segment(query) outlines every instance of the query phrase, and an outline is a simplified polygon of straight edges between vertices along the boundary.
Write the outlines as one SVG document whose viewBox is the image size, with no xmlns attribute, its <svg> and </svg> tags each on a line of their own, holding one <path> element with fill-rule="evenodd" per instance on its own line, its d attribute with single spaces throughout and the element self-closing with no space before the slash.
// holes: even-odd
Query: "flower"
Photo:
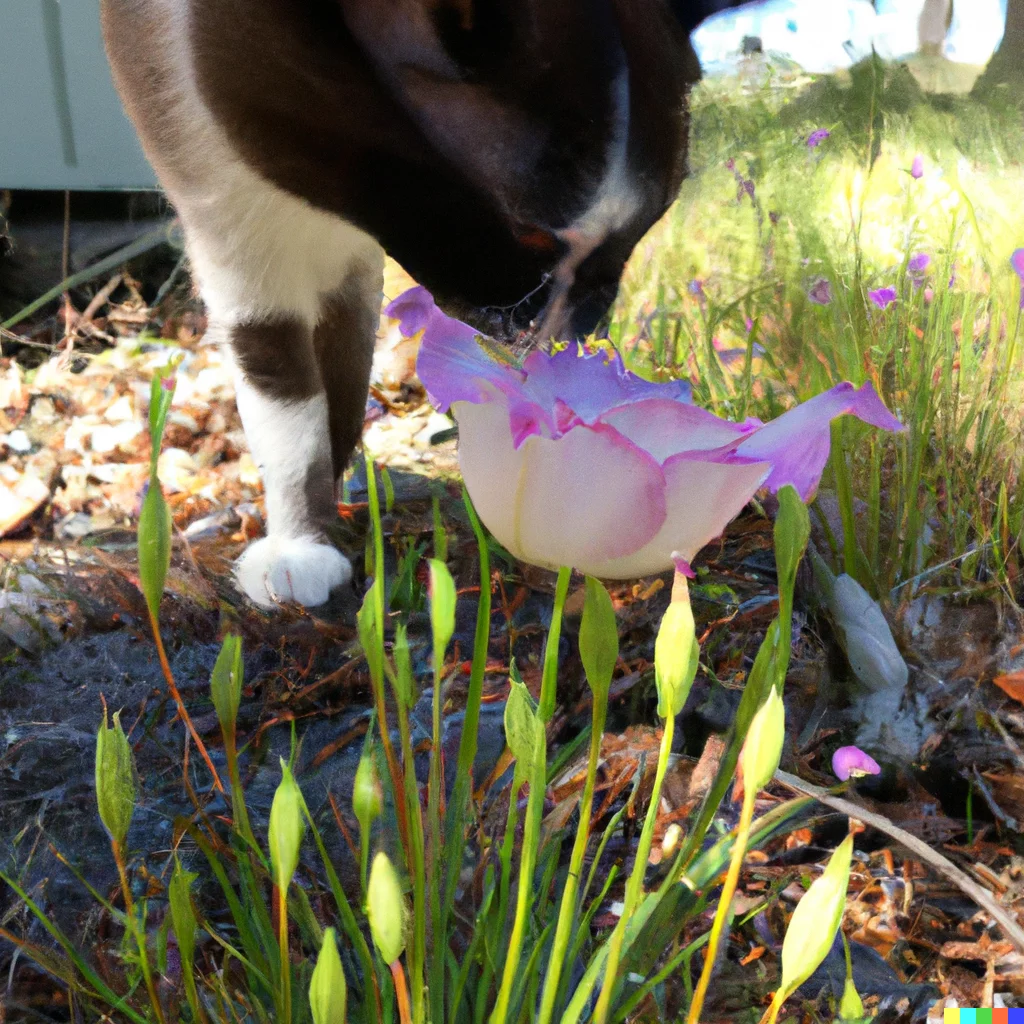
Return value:
<svg viewBox="0 0 1024 1024">
<path fill-rule="evenodd" d="M 763 485 L 774 491 L 791 483 L 805 500 L 815 491 L 829 454 L 831 419 L 849 412 L 882 429 L 902 430 L 870 385 L 840 384 L 766 425 L 753 418 L 737 424 L 692 405 L 687 382 L 651 383 L 626 372 L 618 355 L 583 355 L 575 344 L 553 354 L 534 350 L 520 368 L 498 346 L 479 338 L 471 327 L 443 315 L 424 288 L 413 288 L 385 309 L 408 337 L 423 331 L 417 373 L 439 409 L 452 409 L 459 421 L 461 470 L 469 493 L 483 522 L 512 555 L 547 568 L 568 565 L 599 578 L 626 579 L 671 569 L 675 557 L 689 563 L 699 549 L 719 534 Z"/>
<path fill-rule="evenodd" d="M 1021 281 L 1020 302 L 1020 308 L 1024 310 L 1024 248 L 1017 248 L 1011 256 L 1011 265 Z"/>
<path fill-rule="evenodd" d="M 806 144 L 808 148 L 816 148 L 823 142 L 830 137 L 831 132 L 827 129 L 818 129 L 810 133 L 806 140 Z"/>
<path fill-rule="evenodd" d="M 911 256 L 908 262 L 908 272 L 913 278 L 922 279 L 930 264 L 931 260 L 930 256 L 923 252 L 919 252 Z"/>
<path fill-rule="evenodd" d="M 829 305 L 832 300 L 832 293 L 830 284 L 828 280 L 824 278 L 817 278 L 808 291 L 807 295 L 809 300 L 816 305 L 825 306 Z"/>
<path fill-rule="evenodd" d="M 884 310 L 891 304 L 896 301 L 897 295 L 895 288 L 891 287 L 884 287 L 875 290 L 869 291 L 868 296 L 871 302 L 880 310 Z"/>
<path fill-rule="evenodd" d="M 869 775 L 878 775 L 881 770 L 877 762 L 860 748 L 851 745 L 838 748 L 835 752 L 832 759 L 832 771 L 840 781 L 846 781 L 851 778 L 857 778 Z"/>
<path fill-rule="evenodd" d="M 746 359 L 747 347 L 730 347 L 718 338 L 713 336 L 712 344 L 719 359 L 724 366 L 730 366 Z M 755 342 L 752 348 L 752 354 L 754 358 L 762 357 L 765 353 L 764 347 Z M 752 329 L 752 325 L 748 329 L 748 333 Z"/>
<path fill-rule="evenodd" d="M 913 161 L 910 173 L 914 179 L 920 179 L 924 173 L 924 160 L 922 155 L 916 155 Z"/>
</svg>

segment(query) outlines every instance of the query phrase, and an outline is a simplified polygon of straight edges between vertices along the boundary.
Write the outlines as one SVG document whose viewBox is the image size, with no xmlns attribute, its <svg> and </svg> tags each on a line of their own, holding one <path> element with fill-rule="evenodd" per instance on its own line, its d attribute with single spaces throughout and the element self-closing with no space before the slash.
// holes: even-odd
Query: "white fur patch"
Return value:
<svg viewBox="0 0 1024 1024">
<path fill-rule="evenodd" d="M 629 72 L 626 68 L 611 85 L 614 111 L 614 130 L 607 154 L 605 172 L 588 209 L 567 229 L 571 246 L 585 239 L 591 243 L 586 256 L 611 234 L 625 225 L 636 215 L 639 205 L 639 198 L 634 184 L 629 178 L 627 157 L 630 123 L 630 95 Z M 577 257 L 575 265 L 583 261 Z"/>
<path fill-rule="evenodd" d="M 332 590 L 344 585 L 351 579 L 352 571 L 350 561 L 333 547 L 314 538 L 285 538 L 270 536 L 252 543 L 237 562 L 235 573 L 238 585 L 253 602 L 263 607 L 273 607 L 278 603 L 292 601 L 308 607 L 314 607 L 326 603 Z"/>
<path fill-rule="evenodd" d="M 250 448 L 264 480 L 269 536 L 284 538 L 304 537 L 316 532 L 323 525 L 310 521 L 306 491 L 310 472 L 316 467 L 330 467 L 331 461 L 327 398 L 325 394 L 298 401 L 285 401 L 269 398 L 251 386 L 241 373 L 236 373 L 236 401 Z"/>
<path fill-rule="evenodd" d="M 542 339 L 560 338 L 568 325 L 567 297 L 574 282 L 577 269 L 612 234 L 623 227 L 636 215 L 640 201 L 636 187 L 629 177 L 628 150 L 630 119 L 630 96 L 628 68 L 622 72 L 612 85 L 615 125 L 606 160 L 605 172 L 586 211 L 567 228 L 557 233 L 568 248 L 552 275 L 554 288 L 543 321 L 537 332 Z"/>
</svg>

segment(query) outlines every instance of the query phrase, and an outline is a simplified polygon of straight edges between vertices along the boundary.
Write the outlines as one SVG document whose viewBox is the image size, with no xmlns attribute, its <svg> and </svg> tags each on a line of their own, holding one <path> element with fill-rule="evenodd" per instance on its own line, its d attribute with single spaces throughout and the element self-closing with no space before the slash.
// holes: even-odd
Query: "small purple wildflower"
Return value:
<svg viewBox="0 0 1024 1024">
<path fill-rule="evenodd" d="M 1018 248 L 1012 253 L 1010 262 L 1021 283 L 1020 304 L 1020 308 L 1024 310 L 1024 248 Z"/>
<path fill-rule="evenodd" d="M 818 278 L 812 285 L 808 291 L 808 299 L 813 303 L 820 306 L 826 306 L 830 304 L 832 300 L 832 293 L 830 284 L 828 280 L 824 278 Z"/>
<path fill-rule="evenodd" d="M 926 253 L 922 252 L 918 252 L 911 257 L 908 263 L 908 271 L 912 277 L 922 277 L 929 267 L 931 260 L 930 256 Z"/>
<path fill-rule="evenodd" d="M 167 392 L 174 392 L 176 385 L 176 378 L 173 374 L 160 379 L 160 384 L 162 389 Z"/>
<path fill-rule="evenodd" d="M 808 148 L 815 148 L 830 137 L 830 130 L 821 128 L 814 131 L 807 137 L 806 144 Z"/>
<path fill-rule="evenodd" d="M 748 315 L 744 321 L 746 330 L 748 334 L 753 330 L 754 323 L 752 319 Z"/>
<path fill-rule="evenodd" d="M 918 155 L 914 158 L 910 172 L 911 176 L 915 179 L 920 179 L 924 173 L 924 161 L 923 156 Z"/>
<path fill-rule="evenodd" d="M 896 301 L 897 295 L 895 288 L 891 287 L 884 287 L 875 290 L 869 291 L 868 296 L 871 302 L 880 310 L 884 310 L 891 304 Z"/>
<path fill-rule="evenodd" d="M 832 771 L 840 781 L 846 781 L 851 778 L 856 778 L 868 775 L 877 775 L 882 770 L 875 760 L 859 748 L 851 745 L 838 748 L 833 755 L 832 764 Z"/>
<path fill-rule="evenodd" d="M 703 283 L 700 279 L 694 278 L 687 284 L 687 289 L 690 294 L 703 302 L 706 298 Z"/>
</svg>

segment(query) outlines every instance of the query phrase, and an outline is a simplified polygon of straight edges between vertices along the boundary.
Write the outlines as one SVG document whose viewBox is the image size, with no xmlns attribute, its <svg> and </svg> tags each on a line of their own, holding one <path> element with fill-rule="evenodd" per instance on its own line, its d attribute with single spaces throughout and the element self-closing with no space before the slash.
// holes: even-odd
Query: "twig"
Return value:
<svg viewBox="0 0 1024 1024">
<path fill-rule="evenodd" d="M 8 330 L 14 327 L 51 302 L 60 298 L 66 291 L 79 286 L 105 273 L 117 270 L 125 263 L 165 243 L 173 241 L 177 222 L 174 221 L 153 230 L 89 267 L 69 276 L 10 318 L 0 323 L 0 328 Z"/>
<path fill-rule="evenodd" d="M 120 284 L 123 276 L 119 273 L 113 276 L 92 298 L 79 317 L 79 325 L 89 322 L 110 297 L 113 292 Z"/>
<path fill-rule="evenodd" d="M 870 811 L 847 799 L 832 795 L 826 790 L 803 781 L 789 773 L 779 770 L 775 775 L 776 780 L 794 791 L 811 797 L 823 804 L 866 823 L 886 834 L 945 877 L 972 899 L 1000 925 L 1006 937 L 1024 953 L 1024 930 L 1004 907 L 999 904 L 991 894 L 946 857 L 913 835 L 895 825 L 883 816 Z"/>
</svg>

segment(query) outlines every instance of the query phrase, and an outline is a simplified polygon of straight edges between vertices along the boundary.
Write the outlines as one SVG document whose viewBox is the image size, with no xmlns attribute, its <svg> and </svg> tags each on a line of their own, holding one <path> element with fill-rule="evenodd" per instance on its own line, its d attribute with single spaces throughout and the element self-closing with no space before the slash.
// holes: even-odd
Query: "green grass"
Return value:
<svg viewBox="0 0 1024 1024">
<path fill-rule="evenodd" d="M 824 487 L 867 503 L 866 515 L 854 515 L 857 544 L 848 546 L 839 563 L 879 595 L 928 571 L 930 582 L 959 589 L 1011 588 L 1019 570 L 1024 491 L 1020 486 L 1023 370 L 1018 283 L 1008 258 L 1024 241 L 1024 172 L 1018 159 L 1024 139 L 1024 113 L 1001 98 L 995 106 L 969 97 L 925 97 L 907 69 L 867 61 L 845 76 L 802 85 L 769 79 L 756 87 L 720 80 L 703 83 L 693 94 L 692 172 L 675 207 L 644 242 L 627 272 L 612 335 L 632 367 L 644 373 L 689 374 L 698 401 L 730 419 L 753 415 L 767 419 L 843 380 L 874 382 L 886 402 L 909 428 L 902 437 L 873 436 L 854 423 L 843 424 Z M 918 251 L 931 255 L 928 277 L 920 289 L 908 277 L 907 260 Z M 868 300 L 869 289 L 896 287 L 899 301 L 882 314 Z M 830 282 L 833 299 L 826 307 L 809 302 L 807 291 L 821 277 Z M 816 148 L 806 146 L 807 135 L 821 127 L 832 134 Z M 924 158 L 925 174 L 917 181 L 908 173 L 916 154 Z M 741 352 L 725 366 L 715 347 Z M 753 182 L 753 196 L 737 194 L 744 180 Z M 690 291 L 693 280 L 701 281 L 703 296 Z"/>
</svg>

